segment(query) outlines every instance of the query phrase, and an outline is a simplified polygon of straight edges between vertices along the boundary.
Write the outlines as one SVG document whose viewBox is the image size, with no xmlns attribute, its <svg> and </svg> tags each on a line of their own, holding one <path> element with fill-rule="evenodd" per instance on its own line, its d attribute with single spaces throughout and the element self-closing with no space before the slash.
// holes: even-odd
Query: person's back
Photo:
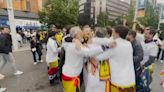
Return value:
<svg viewBox="0 0 164 92">
<path fill-rule="evenodd" d="M 65 47 L 64 48 L 66 53 L 65 56 L 65 63 L 63 67 L 63 74 L 66 75 L 70 76 L 71 77 L 75 77 L 79 75 L 81 73 L 83 66 L 84 61 L 84 57 L 87 57 L 94 56 L 101 53 L 103 51 L 100 45 L 100 47 L 95 47 L 97 46 L 90 48 L 86 47 L 82 47 L 79 49 L 78 50 L 75 43 L 67 43 L 69 44 Z"/>
<path fill-rule="evenodd" d="M 79 55 L 75 53 L 76 51 L 75 44 L 73 43 L 68 43 L 70 44 L 66 46 L 68 47 L 64 49 L 66 50 L 65 57 L 65 63 L 63 67 L 63 73 L 66 75 L 72 76 L 76 76 L 80 74 L 82 70 L 83 64 L 83 59 L 84 57 Z M 77 58 L 78 61 L 76 61 Z M 75 69 L 77 70 L 74 70 Z"/>
<path fill-rule="evenodd" d="M 112 83 L 116 84 L 120 86 L 128 86 L 135 85 L 135 75 L 133 61 L 133 52 L 132 48 L 131 43 L 127 41 L 122 39 L 118 39 L 117 41 L 116 39 L 117 45 L 117 46 L 115 49 L 114 48 L 112 53 L 116 53 L 112 55 L 114 56 L 109 57 L 109 61 L 111 66 L 111 79 Z"/>
<path fill-rule="evenodd" d="M 144 40 L 144 35 L 140 33 L 137 33 L 136 38 L 137 41 L 139 42 L 143 42 Z"/>
<path fill-rule="evenodd" d="M 58 47 L 56 41 L 51 38 L 49 38 L 47 43 L 47 47 L 46 60 L 47 63 L 53 62 L 55 59 L 56 58 L 58 57 Z"/>
</svg>

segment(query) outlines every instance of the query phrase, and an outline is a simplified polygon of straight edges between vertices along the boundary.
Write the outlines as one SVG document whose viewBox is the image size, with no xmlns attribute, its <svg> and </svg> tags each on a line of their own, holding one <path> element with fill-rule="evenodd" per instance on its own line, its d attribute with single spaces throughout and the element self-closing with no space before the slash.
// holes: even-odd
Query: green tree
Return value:
<svg viewBox="0 0 164 92">
<path fill-rule="evenodd" d="M 106 12 L 101 12 L 97 18 L 97 26 L 101 27 L 105 27 L 110 25 L 110 23 L 108 15 Z"/>
<path fill-rule="evenodd" d="M 79 9 L 78 4 L 78 0 L 48 0 L 48 1 L 45 5 L 43 10 L 39 12 L 39 17 L 41 22 L 44 23 L 51 24 L 55 24 L 56 26 L 63 27 L 70 24 L 77 24 L 78 22 Z"/>
<path fill-rule="evenodd" d="M 128 10 L 128 14 L 129 15 L 125 16 L 126 21 L 131 29 L 133 25 L 134 13 L 135 13 L 135 9 L 133 5 L 130 5 L 129 9 Z"/>
<path fill-rule="evenodd" d="M 141 24 L 145 26 L 151 26 L 156 29 L 157 29 L 159 20 L 159 11 L 156 7 L 155 9 L 152 4 L 148 2 L 146 6 L 145 16 L 140 18 L 138 18 L 138 22 L 139 20 Z"/>
</svg>

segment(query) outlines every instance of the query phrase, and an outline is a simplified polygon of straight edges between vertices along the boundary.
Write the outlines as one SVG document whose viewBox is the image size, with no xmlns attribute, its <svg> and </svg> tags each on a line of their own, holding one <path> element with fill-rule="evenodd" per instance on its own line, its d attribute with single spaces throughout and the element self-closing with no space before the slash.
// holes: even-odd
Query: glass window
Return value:
<svg viewBox="0 0 164 92">
<path fill-rule="evenodd" d="M 30 1 L 28 0 L 26 2 L 26 7 L 27 11 L 30 11 L 31 10 L 30 6 L 31 8 Z"/>
</svg>

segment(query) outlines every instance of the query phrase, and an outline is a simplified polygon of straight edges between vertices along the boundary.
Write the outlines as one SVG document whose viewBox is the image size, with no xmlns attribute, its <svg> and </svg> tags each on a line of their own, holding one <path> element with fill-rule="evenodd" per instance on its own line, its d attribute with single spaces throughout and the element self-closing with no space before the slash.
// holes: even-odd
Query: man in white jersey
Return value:
<svg viewBox="0 0 164 92">
<path fill-rule="evenodd" d="M 157 56 L 158 50 L 158 46 L 157 45 L 153 40 L 153 38 L 155 34 L 156 33 L 154 29 L 152 29 L 149 27 L 148 26 L 145 30 L 144 34 L 145 40 L 145 41 L 141 43 L 142 47 L 144 51 L 144 56 L 142 61 L 141 64 L 144 68 L 149 70 L 151 74 L 149 75 L 152 75 L 154 68 L 154 62 Z M 149 88 L 151 82 L 149 84 L 149 85 L 147 85 L 149 92 L 150 90 L 150 86 Z M 148 81 L 152 81 L 152 79 L 150 80 Z"/>
<path fill-rule="evenodd" d="M 101 54 L 94 58 L 98 61 L 109 59 L 110 66 L 111 78 L 111 92 L 135 92 L 135 74 L 134 70 L 133 55 L 133 51 L 131 43 L 126 40 L 125 39 L 128 32 L 129 31 L 128 28 L 127 28 L 123 26 L 116 26 L 113 31 L 113 37 L 117 44 L 118 45 L 114 48 L 110 49 L 106 51 L 102 54 Z"/>
</svg>

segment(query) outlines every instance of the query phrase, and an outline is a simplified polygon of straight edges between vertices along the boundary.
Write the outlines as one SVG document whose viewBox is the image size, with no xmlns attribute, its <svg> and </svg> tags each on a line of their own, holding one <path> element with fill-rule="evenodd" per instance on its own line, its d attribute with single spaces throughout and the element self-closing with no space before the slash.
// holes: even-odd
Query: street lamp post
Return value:
<svg viewBox="0 0 164 92">
<path fill-rule="evenodd" d="M 14 17 L 13 7 L 12 0 L 6 0 L 7 2 L 7 6 L 8 16 L 10 28 L 11 33 L 12 37 L 13 45 L 13 50 L 17 50 L 18 48 L 18 44 L 16 34 L 16 28 L 15 24 Z"/>
<path fill-rule="evenodd" d="M 132 28 L 135 32 L 136 27 L 137 23 L 136 25 L 137 18 L 138 6 L 138 0 L 136 0 L 135 11 L 133 22 L 136 22 L 133 24 L 133 28 Z"/>
<path fill-rule="evenodd" d="M 160 30 L 161 18 L 162 13 L 163 9 L 163 5 L 160 6 L 159 16 L 158 29 L 159 30 Z"/>
</svg>

